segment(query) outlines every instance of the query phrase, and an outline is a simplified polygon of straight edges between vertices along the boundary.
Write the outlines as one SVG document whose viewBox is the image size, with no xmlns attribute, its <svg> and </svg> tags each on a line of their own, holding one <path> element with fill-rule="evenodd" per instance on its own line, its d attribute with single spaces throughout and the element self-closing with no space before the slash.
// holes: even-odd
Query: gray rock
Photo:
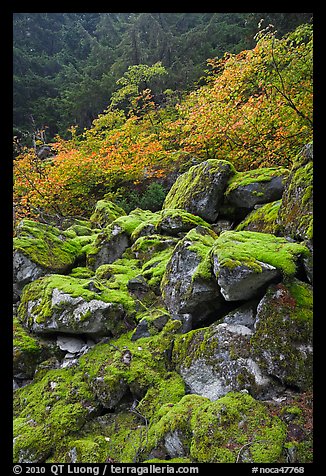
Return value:
<svg viewBox="0 0 326 476">
<path fill-rule="evenodd" d="M 87 264 L 95 271 L 100 265 L 112 263 L 116 260 L 121 257 L 124 252 L 130 245 L 130 239 L 128 235 L 125 230 L 118 225 L 113 223 L 109 230 L 100 234 L 96 244 L 96 248 L 92 252 L 87 255 Z"/>
<path fill-rule="evenodd" d="M 63 336 L 58 336 L 57 339 L 57 344 L 60 349 L 66 351 L 71 354 L 73 355 L 82 351 L 82 349 L 85 349 L 85 342 L 81 339 L 75 337 Z M 66 357 L 67 359 L 67 354 Z"/>
<path fill-rule="evenodd" d="M 289 173 L 287 169 L 282 168 L 264 168 L 236 174 L 230 181 L 225 193 L 225 200 L 224 205 L 251 210 L 258 204 L 269 203 L 281 199 L 284 189 L 285 183 Z"/>
<path fill-rule="evenodd" d="M 257 397 L 262 397 L 274 391 L 275 384 L 262 369 L 251 354 L 250 345 L 251 339 L 254 333 L 253 326 L 255 311 L 253 306 L 245 306 L 227 315 L 221 323 L 217 322 L 206 328 L 196 330 L 188 337 L 179 336 L 176 340 L 172 357 L 178 371 L 184 380 L 189 392 L 208 398 L 213 402 L 230 391 L 248 390 L 251 394 Z"/>
<path fill-rule="evenodd" d="M 43 276 L 48 272 L 46 270 L 29 259 L 29 258 L 19 251 L 15 251 L 13 255 L 13 280 L 14 300 L 18 299 L 21 294 L 23 287 L 30 282 L 35 280 Z"/>
<path fill-rule="evenodd" d="M 260 289 L 277 277 L 281 275 L 280 271 L 267 263 L 259 262 L 261 266 L 262 271 L 260 272 L 250 267 L 243 264 L 233 268 L 229 268 L 225 266 L 221 267 L 215 255 L 214 257 L 214 271 L 217 277 L 217 281 L 220 288 L 220 291 L 226 301 L 235 301 L 249 299 L 255 296 Z"/>
<path fill-rule="evenodd" d="M 176 430 L 172 432 L 168 432 L 164 437 L 164 443 L 166 450 L 168 454 L 171 458 L 181 457 L 185 456 L 186 452 L 184 448 L 183 444 L 179 436 L 179 434 L 178 430 Z"/>
</svg>

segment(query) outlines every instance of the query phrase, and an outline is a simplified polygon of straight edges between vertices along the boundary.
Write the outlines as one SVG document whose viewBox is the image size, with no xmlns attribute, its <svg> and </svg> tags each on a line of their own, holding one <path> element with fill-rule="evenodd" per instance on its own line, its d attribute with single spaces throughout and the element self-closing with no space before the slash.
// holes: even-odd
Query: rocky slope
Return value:
<svg viewBox="0 0 326 476">
<path fill-rule="evenodd" d="M 21 462 L 199 462 L 312 462 L 312 432 L 311 423 L 312 387 L 312 147 L 310 143 L 303 148 L 291 170 L 272 168 L 240 173 L 226 160 L 209 160 L 191 168 L 175 181 L 160 212 L 137 209 L 128 214 L 105 198 L 98 203 L 90 220 L 65 223 L 62 229 L 28 220 L 20 222 L 14 242 L 14 462 Z"/>
</svg>

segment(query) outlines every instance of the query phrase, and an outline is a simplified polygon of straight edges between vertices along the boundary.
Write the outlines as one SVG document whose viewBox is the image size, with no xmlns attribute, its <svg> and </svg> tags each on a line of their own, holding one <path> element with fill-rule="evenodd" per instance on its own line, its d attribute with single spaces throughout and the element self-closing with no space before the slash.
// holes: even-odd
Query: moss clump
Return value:
<svg viewBox="0 0 326 476">
<path fill-rule="evenodd" d="M 229 463 L 242 462 L 270 463 L 279 461 L 286 435 L 286 425 L 277 417 L 271 417 L 263 404 L 255 400 L 246 393 L 231 392 L 223 397 L 213 402 L 204 397 L 196 395 L 185 395 L 176 405 L 163 406 L 156 416 L 149 429 L 146 447 L 144 454 L 148 461 L 154 457 L 158 448 L 171 457 L 181 457 L 189 459 L 193 462 Z M 168 450 L 164 447 L 167 435 L 173 435 L 179 440 L 179 454 L 168 454 Z"/>
<path fill-rule="evenodd" d="M 76 278 L 86 279 L 90 278 L 94 276 L 94 272 L 88 268 L 86 267 L 76 267 L 71 270 L 70 275 L 71 277 Z"/>
<path fill-rule="evenodd" d="M 78 238 L 67 238 L 64 233 L 52 226 L 39 223 L 29 220 L 23 220 L 18 227 L 17 234 L 13 241 L 15 250 L 20 252 L 27 256 L 30 260 L 44 268 L 56 272 L 62 272 L 66 271 L 71 267 L 78 257 L 82 256 L 82 244 Z"/>
<path fill-rule="evenodd" d="M 21 325 L 18 319 L 14 317 L 13 324 L 13 367 L 14 375 L 19 375 L 23 378 L 32 378 L 34 374 L 37 364 L 46 358 L 47 353 L 45 349 L 38 340 L 27 332 Z"/>
<path fill-rule="evenodd" d="M 147 338 L 142 338 L 132 342 L 130 332 L 123 335 L 107 344 L 98 345 L 93 348 L 84 356 L 80 357 L 80 367 L 88 376 L 89 380 L 100 396 L 103 389 L 103 398 L 109 406 L 110 391 L 116 394 L 117 388 L 123 381 L 136 398 L 140 400 L 145 397 L 142 407 L 147 409 L 148 413 L 154 412 L 160 402 L 180 393 L 182 385 L 181 377 L 169 373 L 166 368 L 167 362 L 166 356 L 180 322 L 170 321 L 160 334 Z M 149 409 L 150 402 L 146 396 L 147 391 L 151 388 L 155 389 L 155 398 Z M 170 380 L 170 389 L 165 389 L 166 380 Z M 105 383 L 102 388 L 102 381 Z"/>
<path fill-rule="evenodd" d="M 126 215 L 126 212 L 120 207 L 111 201 L 104 199 L 97 202 L 95 208 L 94 213 L 90 216 L 90 221 L 93 227 L 98 228 L 102 228 L 108 225 L 118 218 L 122 216 Z"/>
<path fill-rule="evenodd" d="M 234 268 L 241 265 L 244 265 L 253 269 L 258 272 L 262 272 L 261 262 L 269 264 L 282 271 L 285 276 L 293 276 L 297 270 L 297 261 L 300 256 L 308 256 L 309 250 L 302 244 L 289 242 L 285 238 L 266 233 L 247 231 L 226 231 L 217 239 L 212 249 L 212 254 L 216 256 L 220 267 Z"/>
<path fill-rule="evenodd" d="M 278 235 L 279 226 L 277 222 L 278 212 L 281 205 L 281 199 L 264 205 L 253 211 L 235 228 L 235 231 L 255 231 L 273 234 Z"/>
</svg>

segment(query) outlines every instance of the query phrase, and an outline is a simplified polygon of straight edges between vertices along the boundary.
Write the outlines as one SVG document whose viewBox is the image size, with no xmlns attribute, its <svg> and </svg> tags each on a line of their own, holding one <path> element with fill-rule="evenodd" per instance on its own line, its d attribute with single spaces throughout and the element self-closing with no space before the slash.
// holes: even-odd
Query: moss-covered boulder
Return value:
<svg viewBox="0 0 326 476">
<path fill-rule="evenodd" d="M 160 284 L 168 262 L 178 241 L 176 238 L 172 237 L 155 234 L 156 235 L 141 236 L 143 237 L 138 238 L 131 248 L 131 252 L 139 261 L 141 269 L 140 274 L 140 278 L 145 280 L 149 288 L 157 294 L 160 294 Z"/>
<path fill-rule="evenodd" d="M 309 251 L 303 244 L 288 242 L 285 238 L 266 233 L 247 231 L 226 231 L 216 240 L 211 252 L 213 267 L 222 295 L 228 301 L 235 301 L 254 297 L 267 284 L 276 279 L 281 279 L 282 276 L 294 276 L 297 272 L 300 259 L 308 255 Z"/>
<path fill-rule="evenodd" d="M 225 190 L 229 179 L 235 174 L 235 170 L 233 166 L 229 161 L 210 159 L 200 164 L 192 167 L 178 178 L 171 188 L 166 197 L 163 205 L 163 209 L 183 209 L 190 213 L 197 215 L 209 222 L 214 222 L 218 216 L 219 208 L 222 203 Z"/>
<path fill-rule="evenodd" d="M 313 319 L 313 300 L 312 287 L 308 284 L 295 279 L 285 283 L 281 283 L 270 286 L 266 294 L 260 302 L 258 306 L 255 332 L 251 339 L 252 354 L 264 371 L 285 385 L 303 390 L 312 386 L 313 372 L 312 362 L 313 350 L 312 343 Z"/>
<path fill-rule="evenodd" d="M 104 200 L 99 200 L 96 204 L 95 209 L 93 213 L 90 218 L 90 222 L 93 228 L 103 228 L 107 226 L 115 220 L 120 217 L 126 215 L 126 212 L 120 207 L 111 201 L 106 199 L 102 199 Z"/>
<path fill-rule="evenodd" d="M 14 392 L 14 443 L 13 448 L 14 452 L 13 461 L 19 463 L 31 463 L 44 462 L 60 441 L 71 433 L 73 434 L 83 426 L 85 422 L 95 416 L 99 410 L 99 405 L 85 380 L 82 373 L 73 369 L 66 369 L 50 370 L 40 379 Z"/>
<path fill-rule="evenodd" d="M 117 285 L 115 280 L 107 285 L 103 284 L 100 280 L 76 278 L 54 274 L 39 279 L 25 286 L 18 311 L 20 320 L 32 331 L 39 334 L 58 333 L 104 335 L 118 335 L 134 326 L 132 317 L 135 311 L 133 299 L 125 286 Z M 130 278 L 130 268 L 128 274 Z"/>
<path fill-rule="evenodd" d="M 176 404 L 171 407 L 161 408 L 161 418 L 149 428 L 145 454 L 148 453 L 148 460 L 155 458 L 163 459 L 174 458 L 189 458 L 192 462 L 205 463 L 232 463 L 245 462 L 268 463 L 277 462 L 281 455 L 286 436 L 286 425 L 277 417 L 270 416 L 265 406 L 246 393 L 232 392 L 213 402 L 196 395 L 187 395 Z"/>
<path fill-rule="evenodd" d="M 239 223 L 235 229 L 235 231 L 254 231 L 268 233 L 278 235 L 279 228 L 278 219 L 278 212 L 280 208 L 281 204 L 281 200 L 277 200 L 260 206 L 252 211 L 243 221 Z"/>
<path fill-rule="evenodd" d="M 197 226 L 202 226 L 210 228 L 210 225 L 204 220 L 200 216 L 196 216 L 190 213 L 186 212 L 182 209 L 165 209 L 161 211 L 161 217 L 157 224 L 157 228 L 159 229 L 161 233 L 171 235 L 173 236 L 188 232 L 189 231 Z"/>
<path fill-rule="evenodd" d="M 103 264 L 113 263 L 117 259 L 121 258 L 126 249 L 131 245 L 131 236 L 137 227 L 145 222 L 150 221 L 154 213 L 147 210 L 135 209 L 128 215 L 121 216 L 115 220 L 98 234 L 97 238 L 93 244 L 87 248 L 87 264 L 91 269 L 95 270 Z"/>
<path fill-rule="evenodd" d="M 213 401 L 231 391 L 249 390 L 250 394 L 260 398 L 274 392 L 274 382 L 269 378 L 267 373 L 262 371 L 257 362 L 253 359 L 250 340 L 254 333 L 255 315 L 255 303 L 253 302 L 228 313 L 223 319 L 212 324 L 208 327 L 191 331 L 184 335 L 178 336 L 175 340 L 172 358 L 176 369 L 185 381 L 189 392 L 206 397 Z"/>
<path fill-rule="evenodd" d="M 74 233 L 72 235 L 66 231 L 62 231 L 52 226 L 28 220 L 23 220 L 19 225 L 17 229 L 17 235 L 13 241 L 13 248 L 14 252 L 13 261 L 13 271 L 14 291 L 19 295 L 26 284 L 48 273 L 67 273 L 82 256 L 84 251 L 83 246 L 90 241 L 89 237 L 83 240 Z"/>
<path fill-rule="evenodd" d="M 281 199 L 283 193 L 286 180 L 289 174 L 289 170 L 282 167 L 273 167 L 271 168 L 261 168 L 245 172 L 236 173 L 229 181 L 225 194 L 225 200 L 224 205 L 231 206 L 241 209 L 250 210 L 256 205 L 275 201 Z"/>
<path fill-rule="evenodd" d="M 278 217 L 281 233 L 285 236 L 289 236 L 296 240 L 312 240 L 313 236 L 313 146 L 310 144 L 303 148 L 293 165 L 290 175 L 287 180 Z"/>
<path fill-rule="evenodd" d="M 219 308 L 221 304 L 221 298 L 216 281 L 212 272 L 212 268 L 209 253 L 217 237 L 215 233 L 206 227 L 198 226 L 188 232 L 184 238 L 180 240 L 175 248 L 167 265 L 161 284 L 162 297 L 167 308 L 173 317 L 183 320 L 185 331 L 189 330 L 195 325 L 205 318 L 213 311 Z"/>
</svg>

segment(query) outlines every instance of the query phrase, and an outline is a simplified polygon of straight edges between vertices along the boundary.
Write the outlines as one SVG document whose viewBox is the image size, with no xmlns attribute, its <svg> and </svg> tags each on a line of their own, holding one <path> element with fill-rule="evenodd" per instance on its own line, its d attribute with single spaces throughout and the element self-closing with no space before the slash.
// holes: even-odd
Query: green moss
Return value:
<svg viewBox="0 0 326 476">
<path fill-rule="evenodd" d="M 185 394 L 185 385 L 183 379 L 175 372 L 167 372 L 164 379 L 161 379 L 155 387 L 150 387 L 147 391 L 145 396 L 139 403 L 137 407 L 138 412 L 150 421 L 154 417 L 157 411 L 162 405 L 167 404 L 171 405 L 180 401 Z"/>
<path fill-rule="evenodd" d="M 158 229 L 162 228 L 163 230 L 167 229 L 169 232 L 173 233 L 176 228 L 176 233 L 188 231 L 193 228 L 197 226 L 201 226 L 211 228 L 211 225 L 204 220 L 200 217 L 187 212 L 183 209 L 173 209 L 165 208 L 161 213 L 161 217 L 157 224 Z"/>
<path fill-rule="evenodd" d="M 190 451 L 191 458 L 199 462 L 234 462 L 238 459 L 242 462 L 269 463 L 277 462 L 281 454 L 286 435 L 285 425 L 276 417 L 271 418 L 262 403 L 255 400 L 249 395 L 245 393 L 231 392 L 214 402 L 208 402 L 200 406 L 193 414 L 191 421 L 193 436 Z"/>
<path fill-rule="evenodd" d="M 214 335 L 213 338 L 209 328 L 203 328 L 201 329 L 196 329 L 188 332 L 184 335 L 177 336 L 174 342 L 173 355 L 173 362 L 178 367 L 181 365 L 186 368 L 190 366 L 194 360 L 197 360 L 202 358 L 209 359 L 210 355 L 214 355 L 218 346 L 218 341 Z"/>
<path fill-rule="evenodd" d="M 94 276 L 94 272 L 88 268 L 86 267 L 76 267 L 71 270 L 70 275 L 71 276 L 75 278 L 80 278 L 85 279 L 90 278 Z"/>
<path fill-rule="evenodd" d="M 143 210 L 139 208 L 134 209 L 129 215 L 120 217 L 113 222 L 118 225 L 130 236 L 139 225 L 145 222 L 150 222 L 156 215 L 155 213 L 148 210 Z"/>
<path fill-rule="evenodd" d="M 212 277 L 212 267 L 209 253 L 216 240 L 219 236 L 211 230 L 202 227 L 198 227 L 193 229 L 188 232 L 185 238 L 186 240 L 190 240 L 192 243 L 188 249 L 194 252 L 199 256 L 201 260 L 192 276 L 192 282 L 199 279 L 208 280 Z"/>
<path fill-rule="evenodd" d="M 15 443 L 14 448 L 14 461 L 41 461 L 45 459 L 60 441 L 64 437 L 80 429 L 86 421 L 94 416 L 98 409 L 98 405 L 95 401 L 93 395 L 88 386 L 84 381 L 82 374 L 74 369 L 49 370 L 44 377 L 16 391 L 14 397 L 14 416 L 18 418 L 14 430 Z"/>
<path fill-rule="evenodd" d="M 153 449 L 159 447 L 162 443 L 166 434 L 177 431 L 178 435 L 182 442 L 184 448 L 189 456 L 189 451 L 192 435 L 192 431 L 190 423 L 193 412 L 202 405 L 209 401 L 207 398 L 196 395 L 185 395 L 179 402 L 173 405 L 163 405 L 160 410 L 155 416 L 149 429 L 147 441 L 144 450 L 145 459 L 150 454 Z"/>
<path fill-rule="evenodd" d="M 118 218 L 126 214 L 126 212 L 120 207 L 111 201 L 104 199 L 97 202 L 94 213 L 90 216 L 90 221 L 93 227 L 104 227 L 108 225 Z"/>
<path fill-rule="evenodd" d="M 14 317 L 13 324 L 13 366 L 14 374 L 22 375 L 26 378 L 33 378 L 37 364 L 46 358 L 47 353 L 43 345 L 33 336 L 26 331 L 21 325 L 18 319 Z"/>
<path fill-rule="evenodd" d="M 265 233 L 278 234 L 279 226 L 277 222 L 278 212 L 280 208 L 281 204 L 281 199 L 264 205 L 253 211 L 247 216 L 245 220 L 240 223 L 235 229 L 235 231 L 242 231 L 242 230 L 263 232 Z"/>
<path fill-rule="evenodd" d="M 220 267 L 234 268 L 241 265 L 245 265 L 261 273 L 262 268 L 260 262 L 263 262 L 271 265 L 282 271 L 285 276 L 292 276 L 297 272 L 296 263 L 299 256 L 307 256 L 309 251 L 304 245 L 296 243 L 292 243 L 281 237 L 277 237 L 272 234 L 248 231 L 226 231 L 217 239 L 212 249 L 212 253 L 217 256 Z"/>
<path fill-rule="evenodd" d="M 123 379 L 133 390 L 135 394 L 145 396 L 148 389 L 152 387 L 157 389 L 161 388 L 160 394 L 164 393 L 162 385 L 167 377 L 166 362 L 166 353 L 170 346 L 175 333 L 180 324 L 179 321 L 175 324 L 173 320 L 172 322 L 167 324 L 160 334 L 147 338 L 142 338 L 135 341 L 131 341 L 131 332 L 124 334 L 117 339 L 112 340 L 107 344 L 98 345 L 91 349 L 86 355 L 81 357 L 79 362 L 82 369 L 88 375 L 91 380 L 98 377 L 109 378 L 114 377 L 115 381 Z M 123 356 L 127 349 L 131 354 L 131 360 L 129 365 L 126 365 L 123 360 Z M 178 377 L 173 375 L 171 382 L 175 382 Z"/>
<path fill-rule="evenodd" d="M 170 247 L 156 254 L 149 260 L 143 265 L 141 272 L 142 274 L 147 280 L 150 287 L 155 290 L 160 290 L 160 284 L 162 280 L 167 264 L 171 257 L 174 249 L 174 247 Z"/>
</svg>

